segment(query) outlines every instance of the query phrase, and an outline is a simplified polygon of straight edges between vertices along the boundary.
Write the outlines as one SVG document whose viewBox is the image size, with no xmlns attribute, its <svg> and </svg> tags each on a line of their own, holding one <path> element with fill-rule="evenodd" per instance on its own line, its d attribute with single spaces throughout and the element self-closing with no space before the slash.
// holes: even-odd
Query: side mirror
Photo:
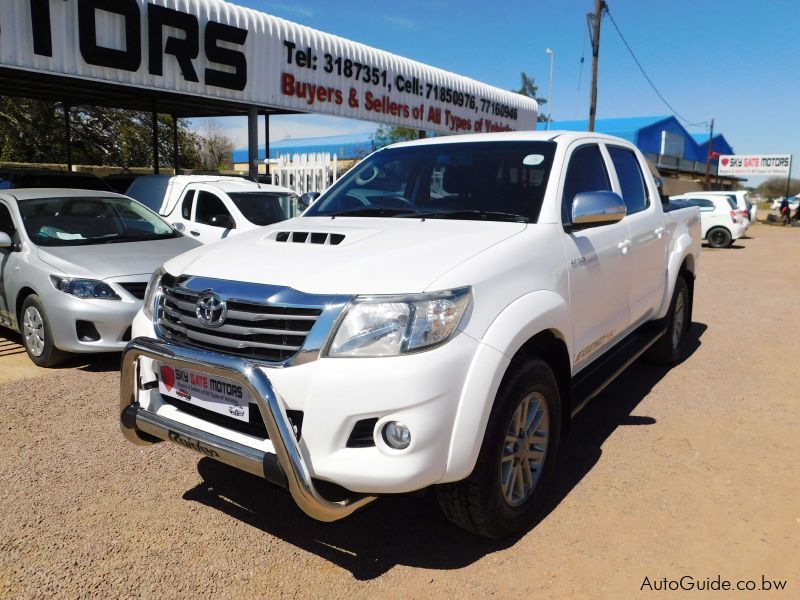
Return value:
<svg viewBox="0 0 800 600">
<path fill-rule="evenodd" d="M 319 192 L 306 192 L 300 196 L 298 203 L 299 209 L 304 210 L 313 204 L 321 195 Z"/>
<path fill-rule="evenodd" d="M 181 233 L 185 232 L 186 228 L 184 224 L 180 222 L 176 222 L 171 224 L 174 230 L 179 232 Z"/>
<path fill-rule="evenodd" d="M 236 227 L 235 223 L 232 217 L 226 213 L 222 215 L 217 215 L 211 218 L 211 225 L 222 228 L 227 229 L 235 229 Z"/>
<path fill-rule="evenodd" d="M 5 248 L 13 248 L 14 244 L 9 235 L 5 232 L 0 232 L 0 248 L 4 249 Z"/>
<path fill-rule="evenodd" d="M 572 228 L 580 228 L 604 225 L 617 222 L 624 218 L 626 214 L 626 208 L 622 198 L 617 193 L 608 191 L 600 191 L 596 192 L 587 192 L 576 194 L 572 204 Z"/>
</svg>

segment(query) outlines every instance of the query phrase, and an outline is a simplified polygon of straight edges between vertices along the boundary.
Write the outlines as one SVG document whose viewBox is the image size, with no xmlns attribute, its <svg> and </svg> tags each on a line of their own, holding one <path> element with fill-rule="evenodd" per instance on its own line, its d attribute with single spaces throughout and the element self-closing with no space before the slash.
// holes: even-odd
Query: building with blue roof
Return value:
<svg viewBox="0 0 800 600">
<path fill-rule="evenodd" d="M 373 151 L 372 133 L 354 134 L 308 138 L 288 139 L 274 142 L 270 142 L 270 158 L 275 159 L 283 155 L 322 153 L 335 156 L 340 160 L 355 159 L 362 158 Z M 247 165 L 248 159 L 247 148 L 234 150 L 233 155 L 233 164 L 238 165 L 242 164 Z M 265 160 L 265 146 L 261 145 L 258 149 L 258 160 Z"/>
<path fill-rule="evenodd" d="M 665 192 L 670 195 L 703 189 L 708 151 L 708 133 L 690 133 L 673 115 L 596 119 L 595 124 L 595 132 L 616 136 L 635 144 L 659 170 L 664 178 Z M 734 189 L 742 179 L 728 176 L 722 177 L 717 176 L 717 161 L 712 159 L 710 170 L 712 176 L 711 189 Z M 588 120 L 573 120 L 550 122 L 550 130 L 584 131 L 588 129 Z M 722 134 L 716 134 L 712 140 L 712 151 L 721 154 L 735 154 L 733 149 Z"/>
</svg>

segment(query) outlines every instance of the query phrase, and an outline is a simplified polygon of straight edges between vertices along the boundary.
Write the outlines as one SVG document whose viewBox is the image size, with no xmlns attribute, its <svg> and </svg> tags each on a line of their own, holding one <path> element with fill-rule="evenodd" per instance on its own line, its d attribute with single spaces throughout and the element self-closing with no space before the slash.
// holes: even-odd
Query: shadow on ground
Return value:
<svg viewBox="0 0 800 600">
<path fill-rule="evenodd" d="M 519 538 L 497 542 L 481 539 L 463 531 L 446 521 L 438 510 L 435 494 L 386 496 L 344 520 L 327 524 L 307 518 L 294 504 L 287 491 L 265 483 L 256 477 L 204 458 L 197 465 L 203 482 L 183 495 L 184 499 L 201 503 L 323 558 L 351 572 L 357 580 L 375 579 L 398 564 L 439 570 L 463 568 L 486 555 L 513 545 Z M 628 371 L 593 400 L 575 419 L 560 452 L 553 488 L 538 520 L 544 520 L 596 464 L 602 454 L 602 444 L 619 426 L 646 426 L 656 423 L 652 417 L 630 414 L 670 369 L 637 361 Z M 707 325 L 695 322 L 688 335 L 686 358 L 697 350 Z"/>
<path fill-rule="evenodd" d="M 109 353 L 85 354 L 71 354 L 68 358 L 51 369 L 56 370 L 76 368 L 88 372 L 100 372 L 119 371 L 121 356 L 120 352 L 111 352 Z M 22 338 L 20 334 L 9 329 L 1 328 L 0 333 L 0 357 L 27 353 L 22 344 Z"/>
</svg>

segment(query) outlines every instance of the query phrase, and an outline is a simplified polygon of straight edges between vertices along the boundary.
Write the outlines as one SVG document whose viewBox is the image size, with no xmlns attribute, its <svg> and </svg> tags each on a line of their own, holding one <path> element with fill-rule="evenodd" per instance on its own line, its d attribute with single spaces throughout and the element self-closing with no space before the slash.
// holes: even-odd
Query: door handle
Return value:
<svg viewBox="0 0 800 600">
<path fill-rule="evenodd" d="M 200 235 L 200 233 L 196 231 L 190 231 L 190 234 L 196 237 Z"/>
<path fill-rule="evenodd" d="M 663 227 L 658 227 L 658 228 L 654 230 L 655 235 L 660 239 L 662 237 L 665 230 L 666 229 L 662 226 Z"/>
<path fill-rule="evenodd" d="M 631 241 L 630 240 L 626 240 L 618 244 L 618 248 L 621 250 L 622 254 L 627 254 L 628 250 L 629 249 L 631 245 Z"/>
</svg>

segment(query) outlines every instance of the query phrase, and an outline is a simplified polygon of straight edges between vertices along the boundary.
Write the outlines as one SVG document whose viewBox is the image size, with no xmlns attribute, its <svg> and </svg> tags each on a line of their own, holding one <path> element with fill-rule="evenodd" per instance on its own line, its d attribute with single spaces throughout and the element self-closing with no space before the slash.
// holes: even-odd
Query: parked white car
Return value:
<svg viewBox="0 0 800 600">
<path fill-rule="evenodd" d="M 718 248 L 728 247 L 737 239 L 743 236 L 747 230 L 746 220 L 742 217 L 741 212 L 733 198 L 726 195 L 705 193 L 696 193 L 670 197 L 670 202 L 678 202 L 699 207 L 701 220 L 702 239 L 706 240 L 711 247 Z"/>
<path fill-rule="evenodd" d="M 789 197 L 789 207 L 791 211 L 795 211 L 800 205 L 800 196 Z M 771 210 L 779 210 L 784 197 L 780 197 L 772 200 Z"/>
<path fill-rule="evenodd" d="M 19 331 L 26 351 L 35 365 L 52 367 L 69 353 L 121 351 L 130 340 L 132 319 L 142 304 L 147 283 L 153 272 L 166 260 L 199 246 L 198 242 L 176 231 L 159 216 L 132 199 L 112 192 L 66 189 L 13 189 L 0 192 L 0 325 Z"/>
<path fill-rule="evenodd" d="M 745 226 L 745 232 L 751 225 L 756 222 L 757 214 L 757 206 L 749 201 L 749 192 L 742 190 L 735 191 L 703 191 L 702 194 L 707 195 L 711 195 L 726 196 L 732 198 L 736 205 L 736 209 L 743 218 L 746 219 Z M 687 194 L 682 195 L 687 197 Z"/>
<path fill-rule="evenodd" d="M 260 227 L 273 224 L 294 216 L 298 213 L 297 204 L 298 196 L 291 190 L 284 187 L 256 183 L 239 177 L 186 175 L 170 176 L 153 175 L 138 177 L 128 189 L 127 194 L 145 204 L 160 214 L 179 230 L 205 244 Z"/>
<path fill-rule="evenodd" d="M 410 492 L 434 486 L 444 514 L 460 526 L 487 537 L 511 536 L 529 528 L 544 504 L 552 476 L 557 476 L 557 452 L 572 416 L 642 353 L 663 365 L 680 361 L 690 322 L 695 272 L 700 250 L 700 218 L 696 206 L 665 210 L 644 156 L 628 141 L 598 134 L 556 130 L 440 137 L 389 146 L 366 158 L 332 186 L 302 216 L 196 250 L 167 262 L 151 281 L 143 311 L 135 318 L 134 339 L 123 357 L 119 412 L 125 437 L 140 445 L 164 439 L 287 487 L 295 501 L 309 516 L 329 522 L 343 517 L 383 494 Z"/>
</svg>

